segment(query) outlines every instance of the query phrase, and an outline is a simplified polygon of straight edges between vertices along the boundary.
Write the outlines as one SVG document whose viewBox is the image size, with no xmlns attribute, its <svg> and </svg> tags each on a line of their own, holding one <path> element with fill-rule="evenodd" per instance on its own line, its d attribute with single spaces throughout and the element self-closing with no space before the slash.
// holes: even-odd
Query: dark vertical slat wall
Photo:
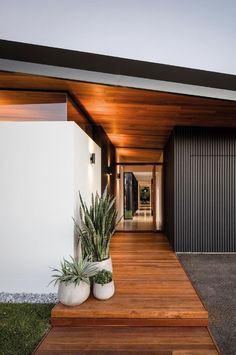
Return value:
<svg viewBox="0 0 236 355">
<path fill-rule="evenodd" d="M 166 175 L 167 179 L 166 183 L 167 189 L 166 198 L 171 195 L 172 185 L 172 177 L 174 181 L 174 213 L 171 211 L 170 215 L 174 215 L 171 226 L 166 225 L 166 231 L 177 252 L 236 252 L 236 246 L 236 134 L 235 130 L 204 128 L 191 128 L 177 127 L 166 149 L 170 151 L 170 147 L 173 147 L 172 151 L 174 162 L 174 172 L 172 168 L 168 169 L 171 160 L 167 153 Z M 165 222 L 168 223 L 168 216 Z"/>
</svg>

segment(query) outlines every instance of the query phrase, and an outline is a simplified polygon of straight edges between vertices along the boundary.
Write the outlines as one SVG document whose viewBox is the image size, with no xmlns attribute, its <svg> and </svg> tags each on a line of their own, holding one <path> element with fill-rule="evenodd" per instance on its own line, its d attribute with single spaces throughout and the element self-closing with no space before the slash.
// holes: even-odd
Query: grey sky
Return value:
<svg viewBox="0 0 236 355">
<path fill-rule="evenodd" d="M 236 0 L 83 0 L 0 0 L 0 38 L 5 39 L 78 50 L 156 62 L 228 73 L 236 74 Z"/>
</svg>

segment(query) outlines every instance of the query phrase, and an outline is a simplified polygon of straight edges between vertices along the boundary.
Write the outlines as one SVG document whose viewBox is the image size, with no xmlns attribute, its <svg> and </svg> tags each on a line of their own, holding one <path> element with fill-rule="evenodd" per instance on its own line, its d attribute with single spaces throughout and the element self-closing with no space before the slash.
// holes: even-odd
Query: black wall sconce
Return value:
<svg viewBox="0 0 236 355">
<path fill-rule="evenodd" d="M 109 165 L 109 167 L 107 167 L 107 175 L 112 175 L 112 169 Z"/>
<path fill-rule="evenodd" d="M 91 153 L 90 156 L 90 162 L 91 164 L 95 164 L 95 153 Z"/>
<path fill-rule="evenodd" d="M 120 173 L 117 173 L 117 177 L 115 177 L 119 180 L 121 177 Z"/>
</svg>

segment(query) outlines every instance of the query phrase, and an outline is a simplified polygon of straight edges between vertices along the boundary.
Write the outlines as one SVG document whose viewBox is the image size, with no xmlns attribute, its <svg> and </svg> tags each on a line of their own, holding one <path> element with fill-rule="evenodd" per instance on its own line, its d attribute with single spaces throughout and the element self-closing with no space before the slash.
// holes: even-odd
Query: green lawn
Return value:
<svg viewBox="0 0 236 355">
<path fill-rule="evenodd" d="M 30 355 L 43 336 L 50 327 L 50 314 L 54 304 L 14 304 L 0 303 L 0 355 Z"/>
</svg>

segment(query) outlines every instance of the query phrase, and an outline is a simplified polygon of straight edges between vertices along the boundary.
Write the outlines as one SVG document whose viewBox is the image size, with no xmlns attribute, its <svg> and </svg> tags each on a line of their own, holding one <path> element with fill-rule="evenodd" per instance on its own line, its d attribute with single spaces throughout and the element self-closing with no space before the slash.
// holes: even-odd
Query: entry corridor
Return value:
<svg viewBox="0 0 236 355">
<path fill-rule="evenodd" d="M 142 210 L 137 210 L 133 218 L 134 219 L 125 219 L 127 220 L 122 219 L 118 226 L 118 230 L 123 232 L 128 231 L 153 231 L 154 226 L 153 223 L 153 217 L 151 211 L 151 209 L 144 209 Z"/>
<path fill-rule="evenodd" d="M 167 239 L 163 234 L 153 233 L 116 233 L 113 239 L 111 247 L 111 255 L 113 260 L 114 276 L 116 291 L 115 295 L 108 301 L 98 301 L 91 296 L 84 304 L 76 307 L 67 307 L 60 304 L 56 305 L 52 311 L 51 319 L 52 323 L 52 329 L 36 350 L 35 354 L 95 354 L 99 355 L 118 354 L 139 354 L 208 355 L 219 354 L 208 330 L 208 314 L 175 254 L 172 250 Z"/>
</svg>

